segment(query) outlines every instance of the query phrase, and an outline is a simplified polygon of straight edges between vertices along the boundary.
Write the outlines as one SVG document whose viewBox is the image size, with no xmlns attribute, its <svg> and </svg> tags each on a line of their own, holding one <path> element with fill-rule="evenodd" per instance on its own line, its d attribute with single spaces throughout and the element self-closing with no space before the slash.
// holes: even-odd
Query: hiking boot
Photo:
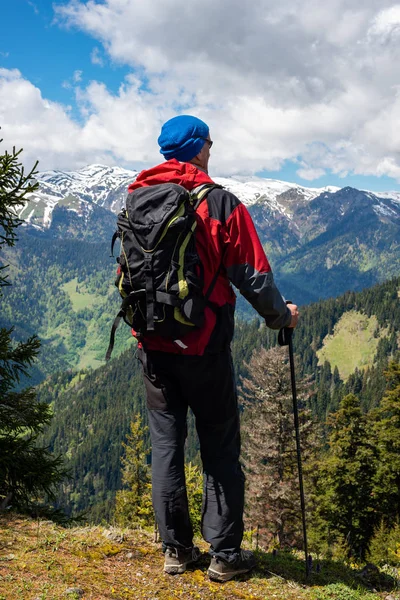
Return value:
<svg viewBox="0 0 400 600">
<path fill-rule="evenodd" d="M 165 552 L 164 571 L 165 572 L 172 575 L 184 573 L 188 565 L 198 561 L 201 555 L 200 549 L 196 546 L 186 549 L 179 549 L 175 547 L 167 547 Z"/>
<path fill-rule="evenodd" d="M 255 557 L 251 551 L 241 550 L 237 559 L 233 562 L 229 563 L 218 557 L 213 557 L 208 570 L 208 575 L 211 580 L 219 582 L 225 582 L 233 578 L 238 575 L 246 573 L 250 571 L 255 567 L 256 563 Z"/>
</svg>

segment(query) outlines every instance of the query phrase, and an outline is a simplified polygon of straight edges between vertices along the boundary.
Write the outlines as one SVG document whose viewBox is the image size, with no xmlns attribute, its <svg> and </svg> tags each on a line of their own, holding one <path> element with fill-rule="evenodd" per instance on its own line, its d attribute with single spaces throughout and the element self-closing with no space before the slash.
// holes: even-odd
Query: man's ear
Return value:
<svg viewBox="0 0 400 600">
<path fill-rule="evenodd" d="M 195 164 L 201 164 L 201 150 L 200 153 L 199 153 L 189 161 L 190 163 Z"/>
</svg>

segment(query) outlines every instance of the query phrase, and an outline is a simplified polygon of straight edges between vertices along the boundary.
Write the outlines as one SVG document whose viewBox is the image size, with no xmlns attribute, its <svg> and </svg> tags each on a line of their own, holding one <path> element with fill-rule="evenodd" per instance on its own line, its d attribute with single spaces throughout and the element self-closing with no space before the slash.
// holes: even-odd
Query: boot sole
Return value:
<svg viewBox="0 0 400 600">
<path fill-rule="evenodd" d="M 186 563 L 183 563 L 179 565 L 164 566 L 164 572 L 170 575 L 172 575 L 183 574 L 187 569 L 187 567 L 191 566 L 198 562 L 198 561 L 200 557 L 198 559 L 190 561 Z"/>
<path fill-rule="evenodd" d="M 208 574 L 209 578 L 213 581 L 221 582 L 225 582 L 230 580 L 239 575 L 245 574 L 250 572 L 254 567 L 250 567 L 252 568 L 248 568 L 234 571 L 235 572 L 226 573 L 222 573 L 212 570 L 213 569 L 208 569 Z"/>
<path fill-rule="evenodd" d="M 172 566 L 164 567 L 164 572 L 170 575 L 172 575 L 183 574 L 186 570 L 186 566 L 188 565 L 181 565 L 177 566 Z"/>
</svg>

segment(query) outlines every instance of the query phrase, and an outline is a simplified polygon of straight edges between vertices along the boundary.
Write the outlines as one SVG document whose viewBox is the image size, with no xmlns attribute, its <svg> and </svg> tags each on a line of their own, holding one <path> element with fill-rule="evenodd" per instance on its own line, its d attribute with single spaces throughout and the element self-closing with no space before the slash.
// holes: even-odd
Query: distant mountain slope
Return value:
<svg viewBox="0 0 400 600">
<path fill-rule="evenodd" d="M 103 363 L 113 320 L 119 309 L 119 295 L 113 283 L 115 275 L 115 259 L 110 258 L 109 245 L 102 242 L 92 243 L 82 240 L 49 238 L 43 235 L 33 236 L 22 230 L 15 248 L 5 249 L 5 263 L 10 264 L 9 275 L 11 286 L 7 288 L 1 301 L 0 327 L 15 327 L 14 338 L 23 340 L 34 333 L 41 338 L 42 348 L 35 370 L 33 381 L 37 383 L 51 373 L 70 368 L 98 367 Z M 115 355 L 132 343 L 130 331 L 126 325 L 122 325 L 117 332 Z"/>
<path fill-rule="evenodd" d="M 259 227 L 261 235 L 265 233 L 265 243 L 272 239 L 272 250 L 276 240 L 278 253 L 286 255 L 290 251 L 302 246 L 317 238 L 326 231 L 337 228 L 353 213 L 359 215 L 363 209 L 374 212 L 379 221 L 389 224 L 398 223 L 400 216 L 400 192 L 375 194 L 346 187 L 342 189 L 331 186 L 323 188 L 310 188 L 282 181 L 256 177 L 246 179 L 242 177 L 218 178 L 214 180 L 239 197 L 252 213 Z M 29 202 L 20 213 L 20 217 L 31 225 L 44 231 L 52 228 L 53 213 L 56 208 L 62 207 L 69 212 L 78 215 L 83 225 L 88 225 L 93 212 L 99 207 L 117 214 L 124 203 L 128 186 L 139 173 L 116 167 L 108 167 L 100 165 L 92 165 L 73 172 L 53 171 L 40 173 L 37 178 L 40 184 L 39 190 L 32 195 Z M 284 238 L 279 239 L 281 230 Z M 69 237 L 74 237 L 73 231 Z"/>
<path fill-rule="evenodd" d="M 324 297 L 337 295 L 337 288 L 358 290 L 399 274 L 400 270 L 400 205 L 397 200 L 380 198 L 368 192 L 361 192 L 352 188 L 345 188 L 334 193 L 325 193 L 311 201 L 308 205 L 300 208 L 297 219 L 303 222 L 303 235 L 301 243 L 290 252 L 277 257 L 274 268 L 281 275 L 284 288 L 291 284 L 299 288 L 301 297 L 311 301 Z"/>
</svg>

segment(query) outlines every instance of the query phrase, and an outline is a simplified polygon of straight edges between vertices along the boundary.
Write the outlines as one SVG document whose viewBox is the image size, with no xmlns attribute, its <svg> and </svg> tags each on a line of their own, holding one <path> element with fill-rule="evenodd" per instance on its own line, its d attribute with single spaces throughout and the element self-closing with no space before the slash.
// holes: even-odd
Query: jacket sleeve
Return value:
<svg viewBox="0 0 400 600">
<path fill-rule="evenodd" d="M 226 220 L 223 228 L 224 242 L 224 264 L 229 278 L 232 283 L 264 319 L 268 327 L 275 329 L 279 329 L 288 325 L 291 320 L 291 313 L 287 306 L 285 301 L 275 284 L 272 272 L 249 212 L 243 204 L 239 202 Z"/>
</svg>

